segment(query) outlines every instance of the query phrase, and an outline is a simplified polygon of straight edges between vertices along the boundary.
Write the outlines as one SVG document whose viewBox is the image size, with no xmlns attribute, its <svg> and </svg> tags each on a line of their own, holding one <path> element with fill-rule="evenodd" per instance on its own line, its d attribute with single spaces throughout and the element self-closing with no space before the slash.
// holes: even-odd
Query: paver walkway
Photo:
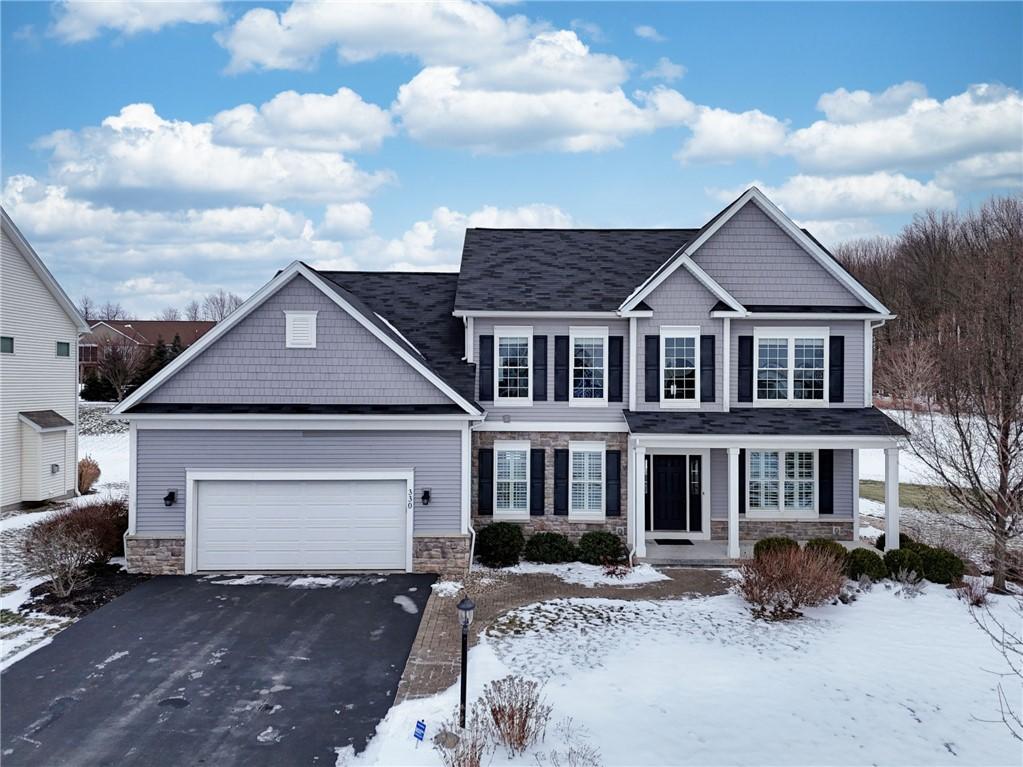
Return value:
<svg viewBox="0 0 1023 767">
<path fill-rule="evenodd" d="M 730 583 L 721 569 L 676 568 L 660 570 L 671 579 L 635 586 L 587 586 L 567 583 L 556 576 L 547 574 L 504 574 L 497 570 L 474 571 L 462 580 L 463 590 L 456 595 L 445 597 L 432 593 L 426 608 L 396 696 L 396 704 L 408 699 L 427 697 L 446 689 L 457 681 L 460 661 L 460 629 L 457 622 L 456 605 L 467 593 L 476 602 L 475 618 L 470 633 L 470 646 L 476 643 L 479 635 L 509 610 L 533 603 L 571 597 L 647 600 L 671 599 L 688 596 L 708 596 L 726 593 Z"/>
</svg>

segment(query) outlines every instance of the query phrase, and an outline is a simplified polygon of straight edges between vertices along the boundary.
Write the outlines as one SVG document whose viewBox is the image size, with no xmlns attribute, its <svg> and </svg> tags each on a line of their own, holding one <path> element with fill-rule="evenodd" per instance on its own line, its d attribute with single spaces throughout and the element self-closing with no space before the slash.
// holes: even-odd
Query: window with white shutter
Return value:
<svg viewBox="0 0 1023 767">
<path fill-rule="evenodd" d="M 285 311 L 286 319 L 286 348 L 316 348 L 316 311 Z"/>
</svg>

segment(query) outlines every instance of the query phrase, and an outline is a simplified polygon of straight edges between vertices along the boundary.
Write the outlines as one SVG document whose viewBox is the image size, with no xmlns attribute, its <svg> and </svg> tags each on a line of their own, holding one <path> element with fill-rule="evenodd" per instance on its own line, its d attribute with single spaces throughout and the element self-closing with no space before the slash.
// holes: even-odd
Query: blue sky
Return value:
<svg viewBox="0 0 1023 767">
<path fill-rule="evenodd" d="M 295 257 L 333 268 L 454 268 L 465 226 L 698 226 L 749 183 L 756 182 L 788 213 L 830 245 L 859 236 L 891 233 L 927 207 L 968 207 L 993 194 L 1019 193 L 1023 174 L 1023 4 L 568 3 L 372 5 L 223 4 L 207 0 L 174 4 L 2 3 L 3 203 L 72 295 L 119 301 L 143 317 L 221 287 L 246 295 Z"/>
</svg>

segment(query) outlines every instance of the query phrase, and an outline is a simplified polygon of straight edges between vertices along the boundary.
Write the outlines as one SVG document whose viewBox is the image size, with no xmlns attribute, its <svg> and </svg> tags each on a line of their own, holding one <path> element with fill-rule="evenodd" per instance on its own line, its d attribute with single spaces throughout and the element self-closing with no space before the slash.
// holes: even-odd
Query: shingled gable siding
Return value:
<svg viewBox="0 0 1023 767">
<path fill-rule="evenodd" d="M 474 354 L 479 354 L 479 336 L 484 335 L 493 335 L 495 326 L 532 326 L 534 337 L 546 334 L 548 351 L 547 382 L 548 401 L 542 402 L 531 402 L 531 406 L 494 407 L 492 402 L 482 403 L 486 408 L 488 422 L 500 421 L 506 414 L 513 421 L 608 422 L 624 422 L 622 411 L 628 408 L 629 348 L 628 338 L 629 328 L 628 321 L 615 319 L 599 320 L 582 320 L 562 319 L 554 320 L 515 318 L 500 319 L 478 318 L 474 321 Z M 554 338 L 560 335 L 568 336 L 570 327 L 607 327 L 609 336 L 623 336 L 623 402 L 608 402 L 607 407 L 572 406 L 566 401 L 555 401 L 554 396 L 555 391 Z"/>
<path fill-rule="evenodd" d="M 789 320 L 733 320 L 731 322 L 731 343 L 730 348 L 731 366 L 731 410 L 751 406 L 755 403 L 739 402 L 737 394 L 738 371 L 738 336 L 743 335 L 753 335 L 754 328 L 781 327 L 829 327 L 831 335 L 844 335 L 844 394 L 842 402 L 830 404 L 831 408 L 862 408 L 864 401 L 864 322 L 855 320 L 842 321 L 804 320 L 799 321 Z"/>
<path fill-rule="evenodd" d="M 305 278 L 297 276 L 153 392 L 145 401 L 155 403 L 186 403 L 395 404 L 450 404 L 449 398 Z M 285 342 L 285 310 L 317 310 L 317 348 L 287 348 Z"/>
<path fill-rule="evenodd" d="M 645 347 L 643 340 L 646 335 L 659 335 L 661 326 L 699 326 L 701 335 L 715 335 L 715 398 L 713 402 L 699 402 L 699 409 L 707 411 L 719 411 L 723 409 L 721 380 L 722 372 L 722 344 L 723 320 L 710 318 L 710 311 L 718 299 L 701 284 L 684 268 L 679 268 L 651 293 L 644 301 L 654 310 L 652 318 L 639 318 L 637 326 L 637 372 L 645 371 Z M 642 382 L 637 390 L 636 411 L 661 409 L 659 402 L 646 402 Z"/>
<path fill-rule="evenodd" d="M 859 300 L 772 220 L 753 202 L 749 202 L 693 254 L 693 260 L 742 304 L 859 305 Z"/>
<path fill-rule="evenodd" d="M 416 533 L 458 534 L 461 526 L 461 434 L 456 431 L 386 431 L 194 430 L 160 430 L 140 429 L 137 433 L 138 461 L 136 478 L 137 492 L 137 534 L 148 536 L 181 537 L 184 531 L 186 469 L 329 469 L 334 470 L 413 469 L 415 473 L 415 492 L 414 529 Z M 162 500 L 168 489 L 176 489 L 180 501 L 168 508 Z M 431 504 L 422 507 L 420 500 L 424 488 L 431 488 Z"/>
</svg>

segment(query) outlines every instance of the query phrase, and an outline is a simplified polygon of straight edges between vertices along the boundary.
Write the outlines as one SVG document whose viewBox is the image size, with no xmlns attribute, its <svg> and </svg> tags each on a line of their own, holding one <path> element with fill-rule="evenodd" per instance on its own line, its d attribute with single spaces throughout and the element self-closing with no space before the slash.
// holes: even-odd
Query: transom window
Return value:
<svg viewBox="0 0 1023 767">
<path fill-rule="evenodd" d="M 495 328 L 495 336 L 497 350 L 495 372 L 495 402 L 506 401 L 528 404 L 531 399 L 531 357 L 532 335 L 531 328 Z"/>
<path fill-rule="evenodd" d="M 604 516 L 604 477 L 605 445 L 601 443 L 570 443 L 570 499 L 569 512 L 570 516 L 588 515 L 593 516 Z"/>
<path fill-rule="evenodd" d="M 797 402 L 824 402 L 827 385 L 827 329 L 806 328 L 802 329 L 765 329 L 755 331 L 756 377 L 755 397 L 759 401 L 780 403 Z"/>
<path fill-rule="evenodd" d="M 661 327 L 661 403 L 666 406 L 678 406 L 697 405 L 699 400 L 699 327 Z"/>
<path fill-rule="evenodd" d="M 571 402 L 578 404 L 588 404 L 599 405 L 607 402 L 607 344 L 608 332 L 607 328 L 570 328 L 572 358 L 572 371 Z"/>
<path fill-rule="evenodd" d="M 811 513 L 816 511 L 816 482 L 816 451 L 748 451 L 748 512 L 794 512 Z"/>
<path fill-rule="evenodd" d="M 70 357 L 70 343 L 66 342 L 56 341 L 56 357 Z"/>
<path fill-rule="evenodd" d="M 496 443 L 495 448 L 495 514 L 518 515 L 528 514 L 529 492 L 529 443 Z"/>
</svg>

